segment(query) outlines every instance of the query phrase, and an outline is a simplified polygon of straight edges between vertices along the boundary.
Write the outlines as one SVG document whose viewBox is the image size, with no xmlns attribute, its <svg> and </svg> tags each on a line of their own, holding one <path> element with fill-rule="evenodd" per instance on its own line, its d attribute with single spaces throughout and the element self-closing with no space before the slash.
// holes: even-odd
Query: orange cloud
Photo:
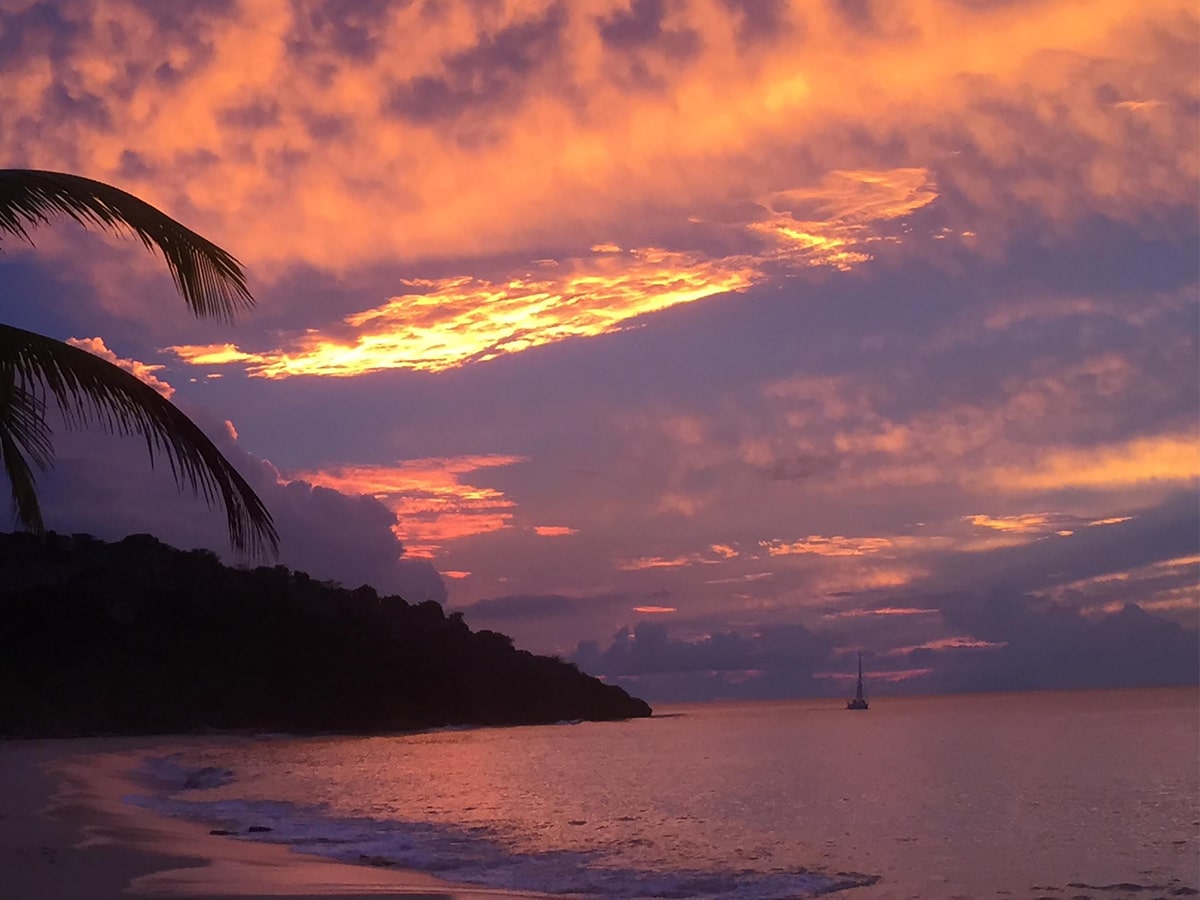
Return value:
<svg viewBox="0 0 1200 900">
<path fill-rule="evenodd" d="M 1041 453 L 1038 459 L 1022 466 L 1000 466 L 986 473 L 987 480 L 996 487 L 1008 490 L 1035 490 L 1081 488 L 1101 489 L 1123 487 L 1155 482 L 1190 482 L 1200 477 L 1200 444 L 1194 434 L 1151 436 L 1099 447 L 1059 449 Z"/>
<path fill-rule="evenodd" d="M 163 369 L 163 365 L 147 364 L 131 359 L 121 358 L 106 346 L 104 340 L 98 337 L 81 339 L 72 337 L 67 339 L 66 344 L 85 350 L 107 361 L 133 375 L 169 400 L 176 390 L 167 382 L 157 377 L 154 373 Z"/>
<path fill-rule="evenodd" d="M 1045 512 L 1020 514 L 996 517 L 980 514 L 964 516 L 963 520 L 978 528 L 998 532 L 1003 538 L 991 540 L 967 540 L 962 543 L 963 550 L 984 550 L 1027 543 L 1051 535 L 1062 537 L 1071 537 L 1077 528 L 1105 526 L 1130 521 L 1132 516 L 1113 517 L 1091 521 L 1064 513 Z"/>
<path fill-rule="evenodd" d="M 744 226 L 768 245 L 762 252 L 706 259 L 699 254 L 648 248 L 624 251 L 614 244 L 596 244 L 590 257 L 540 261 L 539 269 L 514 274 L 502 283 L 469 276 L 406 280 L 412 291 L 392 298 L 381 306 L 344 317 L 338 328 L 339 336 L 349 327 L 350 339 L 310 329 L 279 348 L 253 353 L 230 344 L 170 346 L 165 349 L 192 365 L 243 364 L 251 376 L 276 379 L 299 375 L 352 376 L 392 368 L 440 371 L 576 337 L 598 336 L 620 330 L 637 317 L 724 293 L 739 291 L 765 279 L 767 263 L 808 266 L 827 265 L 844 270 L 871 258 L 867 244 L 884 239 L 873 232 L 876 223 L 901 218 L 935 198 L 922 170 L 899 169 L 882 171 L 835 172 L 820 188 L 779 192 L 767 200 L 770 219 Z M 799 212 L 820 218 L 796 219 Z"/>
<path fill-rule="evenodd" d="M 807 554 L 832 557 L 861 556 L 894 548 L 894 543 L 891 539 L 880 537 L 850 538 L 839 536 L 826 537 L 818 535 L 809 535 L 807 538 L 789 543 L 777 540 L 760 541 L 760 546 L 767 550 L 769 556 L 803 555 Z"/>
<path fill-rule="evenodd" d="M 870 244 L 881 241 L 898 243 L 900 237 L 879 235 L 876 224 L 905 217 L 936 199 L 937 194 L 930 184 L 929 174 L 925 169 L 910 168 L 885 171 L 833 171 L 820 186 L 779 191 L 764 203 L 770 214 L 768 219 L 748 226 L 751 231 L 765 238 L 775 248 L 766 258 L 812 266 L 828 265 L 844 271 L 871 259 Z"/>
<path fill-rule="evenodd" d="M 1032 513 L 1025 514 L 995 517 L 980 514 L 965 516 L 964 520 L 978 527 L 991 529 L 1003 532 L 1014 532 L 1020 534 L 1043 534 L 1052 529 L 1049 526 L 1052 521 L 1058 518 L 1056 514 L 1050 513 Z"/>
<path fill-rule="evenodd" d="M 991 642 L 964 635 L 940 638 L 920 644 L 899 647 L 886 651 L 883 655 L 891 657 L 902 657 L 914 651 L 920 650 L 967 649 L 982 649 L 1001 648 L 1007 646 L 1007 642 Z"/>
<path fill-rule="evenodd" d="M 494 455 L 407 460 L 388 466 L 342 466 L 318 470 L 291 472 L 289 478 L 351 494 L 367 494 L 383 502 L 398 518 L 393 530 L 404 544 L 407 556 L 429 558 L 437 556 L 445 544 L 464 537 L 496 531 L 509 527 L 515 504 L 499 490 L 471 485 L 463 477 L 483 469 L 511 465 L 526 461 L 523 457 Z"/>
<path fill-rule="evenodd" d="M 384 369 L 405 368 L 435 372 L 576 337 L 597 336 L 619 330 L 632 318 L 717 294 L 744 289 L 760 276 L 745 260 L 732 259 L 707 262 L 692 254 L 646 249 L 549 265 L 499 283 L 467 276 L 407 281 L 414 291 L 394 297 L 384 305 L 346 317 L 341 325 L 350 327 L 355 335 L 347 341 L 311 329 L 280 349 L 253 353 L 232 345 L 174 346 L 165 349 L 193 365 L 244 363 L 252 376 L 278 379 L 298 375 L 351 376 Z"/>
<path fill-rule="evenodd" d="M 565 526 L 535 526 L 533 530 L 537 535 L 545 537 L 566 536 L 578 534 L 578 529 Z"/>
<path fill-rule="evenodd" d="M 624 561 L 618 563 L 618 568 L 623 571 L 641 571 L 649 569 L 666 568 L 677 568 L 691 565 L 697 561 L 695 557 L 687 556 L 668 558 L 653 556 L 655 557 L 641 557 Z"/>
<path fill-rule="evenodd" d="M 683 62 L 652 41 L 636 48 L 615 45 L 601 33 L 603 21 L 629 11 L 628 0 L 532 0 L 503 4 L 448 3 L 433 17 L 423 4 L 375 5 L 360 21 L 362 48 L 348 51 L 325 16 L 275 0 L 190 10 L 186 28 L 169 28 L 137 0 L 82 1 L 59 11 L 73 39 L 51 59 L 36 42 L 14 64 L 4 87 L 8 118 L 41 123 L 36 135 L 14 128 L 0 136 L 3 157 L 117 180 L 237 250 L 259 276 L 299 262 L 334 272 L 382 261 L 525 253 L 573 238 L 581 249 L 600 244 L 651 246 L 692 216 L 716 222 L 720 209 L 793 191 L 810 206 L 828 201 L 830 177 L 902 164 L 900 171 L 933 172 L 973 204 L 989 231 L 1017 221 L 1030 208 L 1069 223 L 1097 213 L 1134 220 L 1161 203 L 1175 204 L 1200 169 L 1190 114 L 1198 94 L 1193 68 L 1196 9 L 1187 1 L 1046 0 L 1033 4 L 966 4 L 956 0 L 894 0 L 851 16 L 837 3 L 728 4 L 683 0 L 666 9 L 662 33 L 683 35 L 692 49 Z M 854 221 L 788 210 L 786 218 L 763 229 L 851 262 L 858 252 L 809 222 Z M 66 116 L 63 98 L 84 98 L 104 114 Z M 762 20 L 764 40 L 740 40 L 742 16 Z M 924 187 L 911 187 L 910 204 L 920 203 Z M 878 214 L 870 197 L 858 206 Z"/>
<path fill-rule="evenodd" d="M 663 614 L 677 613 L 677 609 L 673 607 L 655 606 L 638 606 L 633 608 L 635 612 L 652 615 Z"/>
<path fill-rule="evenodd" d="M 663 568 L 678 568 L 696 565 L 714 565 L 737 558 L 739 554 L 734 548 L 723 544 L 712 544 L 704 551 L 672 557 L 649 556 L 620 561 L 616 565 L 621 571 L 638 571 Z"/>
<path fill-rule="evenodd" d="M 1119 612 L 1125 604 L 1134 600 L 1144 609 L 1173 610 L 1200 609 L 1200 581 L 1197 577 L 1200 554 L 1158 561 L 1118 572 L 1112 572 L 1064 583 L 1044 591 L 1044 596 L 1053 601 L 1077 604 L 1079 594 L 1086 596 L 1094 591 L 1105 591 L 1119 585 L 1123 596 L 1107 602 L 1083 607 L 1081 613 L 1092 616 Z"/>
</svg>

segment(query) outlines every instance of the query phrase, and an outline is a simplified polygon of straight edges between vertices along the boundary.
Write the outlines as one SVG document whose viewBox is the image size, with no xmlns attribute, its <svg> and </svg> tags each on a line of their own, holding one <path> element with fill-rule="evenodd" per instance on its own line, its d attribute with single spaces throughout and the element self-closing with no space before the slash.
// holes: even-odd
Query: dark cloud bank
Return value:
<svg viewBox="0 0 1200 900">
<path fill-rule="evenodd" d="M 976 638 L 979 645 L 921 646 L 900 651 L 867 649 L 865 658 L 873 695 L 1038 689 L 1074 689 L 1196 684 L 1200 667 L 1200 646 L 1197 631 L 1149 614 L 1133 603 L 1116 613 L 1093 620 L 1063 605 L 1041 605 L 1029 597 L 996 595 L 951 612 L 941 611 L 947 622 Z M 581 642 L 571 659 L 584 670 L 624 686 L 653 701 L 781 698 L 807 696 L 840 696 L 850 690 L 847 679 L 854 670 L 854 653 L 838 647 L 835 634 L 794 625 L 766 626 L 751 636 L 719 631 L 699 641 L 672 640 L 665 624 L 642 621 L 632 629 L 620 629 L 606 648 L 593 641 Z"/>
<path fill-rule="evenodd" d="M 692 700 L 843 695 L 855 664 L 855 648 L 863 648 L 874 695 L 1040 689 L 1075 689 L 1197 684 L 1200 680 L 1200 632 L 1144 610 L 1135 600 L 1160 590 L 1195 587 L 1198 567 L 1192 563 L 1163 569 L 1155 565 L 1195 554 L 1200 547 L 1200 514 L 1193 494 L 1183 493 L 1122 523 L 1085 530 L 1066 540 L 1051 539 L 985 552 L 951 553 L 929 561 L 936 573 L 903 592 L 872 592 L 838 599 L 862 615 L 832 619 L 837 624 L 812 630 L 797 624 L 764 624 L 750 634 L 719 630 L 698 641 L 672 639 L 666 625 L 644 621 L 618 631 L 606 648 L 593 641 L 581 641 L 571 659 L 587 672 L 622 684 L 650 700 Z M 913 617 L 875 614 L 887 607 L 928 611 Z M 1127 599 L 1116 612 L 1096 612 L 1121 602 L 1121 590 Z M 1060 590 L 1084 579 L 1084 586 Z M 1123 573 L 1118 581 L 1103 577 Z"/>
</svg>

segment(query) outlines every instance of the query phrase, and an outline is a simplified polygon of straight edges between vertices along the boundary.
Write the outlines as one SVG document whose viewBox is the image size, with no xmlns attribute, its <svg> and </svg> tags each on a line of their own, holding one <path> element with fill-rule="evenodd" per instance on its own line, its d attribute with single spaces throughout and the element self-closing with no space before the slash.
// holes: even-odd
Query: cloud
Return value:
<svg viewBox="0 0 1200 900">
<path fill-rule="evenodd" d="M 1080 488 L 1099 488 L 1139 484 L 1143 482 L 1194 482 L 1200 478 L 1200 449 L 1194 433 L 1141 437 L 1115 444 L 1075 448 L 1054 448 L 1043 451 L 1039 460 L 1031 466 L 1001 467 L 986 474 L 993 484 L 1008 490 L 1031 490 Z"/>
<path fill-rule="evenodd" d="M 573 528 L 566 526 L 534 526 L 534 531 L 538 536 L 547 537 L 553 537 L 574 535 L 579 533 L 578 529 Z"/>
<path fill-rule="evenodd" d="M 806 538 L 791 543 L 777 540 L 761 541 L 760 545 L 767 551 L 769 557 L 804 554 L 839 557 L 846 556 L 859 556 L 878 553 L 892 548 L 895 544 L 890 539 L 879 537 L 849 538 L 842 536 L 825 537 L 818 535 L 810 535 Z"/>
<path fill-rule="evenodd" d="M 1189 73 L 1196 11 L 1179 0 L 1093 2 L 1085 18 L 1069 0 L 1020 5 L 899 2 L 867 19 L 847 17 L 838 4 L 590 0 L 578 3 L 374 3 L 352 12 L 325 3 L 298 7 L 271 0 L 196 5 L 185 12 L 123 0 L 5 15 L 7 121 L 0 138 L 5 157 L 116 180 L 200 226 L 264 273 L 302 262 L 338 272 L 382 261 L 539 252 L 573 235 L 581 248 L 611 240 L 626 246 L 665 246 L 663 237 L 691 217 L 712 220 L 717 208 L 784 195 L 821 200 L 834 173 L 884 170 L 929 171 L 948 220 L 973 214 L 1002 236 L 1034 214 L 1071 224 L 1098 213 L 1139 223 L 1157 207 L 1188 203 L 1178 185 L 1196 180 L 1198 163 L 1187 119 L 1196 92 Z"/>
<path fill-rule="evenodd" d="M 566 656 L 576 642 L 567 636 L 591 633 L 610 633 L 622 622 L 627 620 L 637 602 L 624 593 L 598 593 L 584 594 L 547 593 L 543 594 L 513 594 L 486 598 L 464 605 L 456 605 L 455 610 L 463 613 L 467 622 L 475 629 L 484 628 L 500 631 L 513 637 L 518 646 L 532 651 Z"/>
<path fill-rule="evenodd" d="M 1194 494 L 1184 491 L 1171 495 L 1163 501 L 1126 516 L 1114 516 L 1119 522 L 1083 528 L 1070 535 L 969 553 L 950 554 L 940 561 L 936 573 L 925 582 L 947 590 L 975 590 L 980 585 L 1001 585 L 1018 595 L 1051 590 L 1063 585 L 1118 573 L 1129 572 L 1161 562 L 1191 556 L 1200 544 L 1200 514 L 1195 507 Z"/>
<path fill-rule="evenodd" d="M 926 186 L 924 171 L 907 170 L 834 172 L 820 188 L 778 192 L 765 200 L 760 219 L 747 223 L 727 223 L 756 237 L 762 245 L 731 256 L 706 258 L 696 251 L 679 252 L 653 247 L 624 251 L 612 243 L 595 244 L 589 257 L 537 261 L 538 269 L 513 272 L 500 282 L 467 275 L 430 279 L 405 279 L 409 291 L 391 299 L 384 305 L 348 315 L 330 333 L 310 328 L 276 348 L 251 352 L 232 344 L 174 345 L 164 350 L 196 366 L 242 364 L 250 376 L 277 379 L 301 375 L 347 377 L 396 368 L 436 372 L 531 349 L 571 338 L 600 336 L 622 330 L 637 317 L 746 288 L 767 278 L 770 267 L 831 266 L 844 271 L 871 259 L 870 243 L 901 238 L 877 234 L 876 224 L 904 217 L 932 201 L 937 194 Z"/>
<path fill-rule="evenodd" d="M 1135 604 L 1127 604 L 1119 611 L 1090 621 L 1076 611 L 1055 604 L 1043 605 L 1028 597 L 1006 596 L 996 593 L 979 602 L 953 604 L 942 610 L 950 625 L 966 628 L 974 637 L 992 646 L 989 653 L 973 655 L 968 666 L 961 656 L 941 675 L 945 682 L 960 690 L 1009 690 L 1029 688 L 1094 688 L 1196 683 L 1200 669 L 1200 639 L 1195 631 L 1149 614 Z M 909 659 L 927 658 L 930 648 L 911 651 Z"/>
<path fill-rule="evenodd" d="M 151 387 L 168 400 L 174 395 L 175 389 L 165 381 L 157 377 L 155 373 L 163 370 L 164 366 L 156 364 L 147 364 L 131 359 L 121 358 L 106 346 L 104 340 L 99 337 L 81 339 L 72 337 L 66 340 L 67 344 L 87 351 L 109 362 L 136 377 L 144 383 Z"/>
<path fill-rule="evenodd" d="M 513 465 L 527 461 L 522 457 L 493 454 L 407 460 L 390 465 L 346 465 L 290 473 L 291 478 L 334 489 L 343 493 L 365 495 L 375 498 L 392 512 L 396 520 L 393 529 L 406 546 L 411 557 L 436 557 L 446 542 L 508 528 L 515 503 L 500 490 L 468 484 L 463 477 L 483 469 Z"/>
<path fill-rule="evenodd" d="M 366 582 L 387 593 L 398 593 L 415 602 L 427 599 L 445 602 L 447 589 L 437 571 L 425 560 L 403 558 L 404 548 L 393 532 L 396 515 L 372 497 L 351 495 L 303 481 L 284 479 L 272 465 L 243 451 L 227 428 L 201 411 L 188 412 L 242 473 L 270 510 L 280 535 L 280 563 L 322 579 L 336 580 L 353 587 Z M 86 532 L 111 541 L 129 534 L 147 532 L 184 549 L 205 546 L 232 562 L 223 513 L 205 507 L 200 499 L 178 491 L 168 472 L 152 469 L 140 439 L 60 430 L 55 437 L 56 461 L 53 469 L 39 477 L 38 486 L 47 528 L 65 533 Z"/>
<path fill-rule="evenodd" d="M 507 620 L 540 647 L 560 652 L 670 607 L 671 644 L 801 622 L 840 649 L 919 650 L 932 660 L 889 659 L 886 678 L 942 677 L 946 659 L 1001 652 L 934 613 L 944 593 L 1014 597 L 1065 607 L 1092 624 L 1129 604 L 1185 625 L 1200 616 L 1189 559 L 1197 540 L 1178 497 L 1196 495 L 1197 315 L 1194 9 L 1180 0 L 1015 3 L 524 0 L 520 3 L 247 0 L 186 5 L 82 0 L 0 11 L 1 150 L 11 162 L 78 170 L 138 191 L 245 260 L 261 303 L 231 332 L 190 318 L 153 255 L 66 227 L 39 232 L 37 254 L 14 246 L 3 264 L 14 316 L 51 335 L 122 334 L 121 358 L 169 367 L 151 374 L 237 424 L 242 445 L 277 463 L 298 504 L 363 542 L 363 569 L 391 578 L 397 538 L 445 571 L 459 603 L 515 596 L 564 596 L 561 610 Z M 772 672 L 752 662 L 735 674 L 655 673 L 678 692 L 694 677 L 719 694 L 735 677 L 744 693 Z M 219 521 L 202 526 L 184 498 L 172 528 L 224 545 Z M 77 510 L 118 508 L 115 495 L 79 476 Z M 836 650 L 812 678 L 850 671 Z M 114 487 L 144 476 L 139 449 Z M 579 532 L 550 542 L 549 528 Z"/>
<path fill-rule="evenodd" d="M 671 639 L 666 625 L 642 620 L 632 629 L 620 628 L 605 649 L 592 641 L 581 642 L 570 659 L 589 673 L 632 686 L 644 696 L 678 699 L 714 699 L 718 697 L 741 697 L 795 696 L 818 691 L 819 685 L 812 673 L 826 662 L 832 649 L 827 641 L 799 625 L 767 627 L 750 638 L 734 632 L 717 632 L 692 641 Z"/>
<path fill-rule="evenodd" d="M 619 560 L 616 565 L 619 570 L 633 572 L 654 569 L 667 569 L 685 567 L 696 565 L 717 565 L 736 558 L 740 555 L 737 550 L 726 544 L 712 544 L 704 550 L 675 557 L 650 556 Z"/>
<path fill-rule="evenodd" d="M 515 595 L 481 600 L 469 606 L 466 610 L 473 620 L 477 619 L 490 622 L 531 618 L 568 614 L 576 610 L 582 603 L 597 602 L 593 599 L 557 595 Z"/>
</svg>

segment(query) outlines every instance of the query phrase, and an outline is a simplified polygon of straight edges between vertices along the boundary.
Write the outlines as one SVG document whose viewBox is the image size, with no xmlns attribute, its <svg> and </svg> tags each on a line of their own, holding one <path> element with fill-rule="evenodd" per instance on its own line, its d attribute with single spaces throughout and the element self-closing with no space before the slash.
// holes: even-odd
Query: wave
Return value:
<svg viewBox="0 0 1200 900">
<path fill-rule="evenodd" d="M 166 792 L 214 789 L 232 783 L 235 779 L 235 773 L 231 769 L 214 766 L 197 766 L 186 762 L 186 753 L 180 752 L 165 756 L 144 758 L 137 773 L 159 791 Z"/>
<path fill-rule="evenodd" d="M 217 767 L 189 767 L 178 757 L 148 759 L 142 769 L 163 789 L 152 794 L 125 797 L 125 801 L 162 814 L 205 822 L 215 831 L 233 837 L 285 845 L 298 852 L 322 856 L 349 863 L 388 866 L 424 871 L 455 882 L 491 888 L 555 894 L 588 894 L 617 898 L 665 897 L 680 900 L 760 900 L 767 898 L 816 896 L 874 883 L 879 877 L 851 872 L 832 873 L 804 870 L 762 872 L 742 869 L 679 869 L 659 871 L 625 865 L 611 849 L 520 852 L 506 843 L 498 830 L 486 826 L 464 827 L 436 823 L 367 818 L 333 818 L 318 808 L 280 801 L 203 798 L 205 790 L 230 784 L 234 773 Z"/>
</svg>

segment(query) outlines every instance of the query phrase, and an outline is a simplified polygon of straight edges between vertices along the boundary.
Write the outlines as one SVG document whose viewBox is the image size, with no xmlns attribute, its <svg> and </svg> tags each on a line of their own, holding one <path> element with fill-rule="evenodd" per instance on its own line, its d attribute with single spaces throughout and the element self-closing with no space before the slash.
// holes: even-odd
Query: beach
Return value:
<svg viewBox="0 0 1200 900">
<path fill-rule="evenodd" d="M 486 890 L 444 882 L 423 873 L 364 865 L 353 865 L 293 852 L 286 847 L 212 835 L 206 825 L 162 816 L 121 800 L 136 788 L 130 779 L 140 750 L 171 748 L 171 740 L 148 738 L 65 739 L 0 742 L 0 897 L 48 900 L 108 900 L 112 898 L 304 897 L 319 896 L 346 898 L 392 896 L 435 898 L 537 896 L 518 892 Z M 181 739 L 175 744 L 193 746 L 197 739 Z"/>
</svg>

